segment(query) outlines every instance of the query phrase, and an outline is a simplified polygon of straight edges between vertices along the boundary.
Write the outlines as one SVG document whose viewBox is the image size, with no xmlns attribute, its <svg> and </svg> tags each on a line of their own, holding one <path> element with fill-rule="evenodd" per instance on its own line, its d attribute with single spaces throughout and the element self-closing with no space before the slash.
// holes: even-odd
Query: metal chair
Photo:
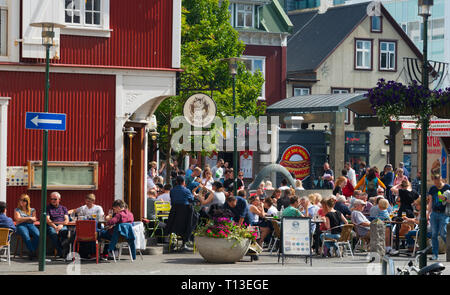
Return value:
<svg viewBox="0 0 450 295">
<path fill-rule="evenodd" d="M 164 238 L 169 236 L 165 236 L 162 234 L 158 236 L 155 235 L 157 230 L 160 229 L 160 223 L 165 220 L 168 219 L 171 208 L 171 206 L 169 202 L 159 201 L 154 202 L 155 208 L 155 216 L 154 220 L 149 220 L 155 223 L 155 224 L 153 228 L 147 228 L 152 231 L 152 233 L 149 237 L 153 237 L 155 236 Z"/>
<path fill-rule="evenodd" d="M 5 253 L 6 253 L 8 264 L 11 265 L 11 260 L 10 241 L 10 236 L 12 232 L 9 228 L 0 228 L 0 251 L 3 249 L 5 249 Z"/>
</svg>

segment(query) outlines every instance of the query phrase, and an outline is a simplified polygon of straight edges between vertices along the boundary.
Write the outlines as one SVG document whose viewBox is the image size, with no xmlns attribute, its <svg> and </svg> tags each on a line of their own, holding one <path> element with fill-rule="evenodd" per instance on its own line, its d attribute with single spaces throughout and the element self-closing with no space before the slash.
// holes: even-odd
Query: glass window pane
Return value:
<svg viewBox="0 0 450 295">
<path fill-rule="evenodd" d="M 395 69 L 395 55 L 396 54 L 392 53 L 390 55 L 390 63 L 389 65 L 390 69 Z"/>
<path fill-rule="evenodd" d="M 356 44 L 356 48 L 358 49 L 362 49 L 362 42 L 361 41 L 357 41 Z"/>
<path fill-rule="evenodd" d="M 245 26 L 248 27 L 252 27 L 253 25 L 253 15 L 251 14 L 246 14 Z"/>
<path fill-rule="evenodd" d="M 381 31 L 381 20 L 379 16 L 373 16 L 372 19 L 372 30 L 377 31 Z"/>
<path fill-rule="evenodd" d="M 86 18 L 85 20 L 86 24 L 91 24 L 93 23 L 92 16 L 92 12 L 86 12 L 85 14 Z"/>
<path fill-rule="evenodd" d="M 244 15 L 242 13 L 238 13 L 237 24 L 237 26 L 242 27 L 244 26 Z"/>
<path fill-rule="evenodd" d="M 371 42 L 367 41 L 365 41 L 364 44 L 364 49 L 370 49 L 371 47 Z"/>
<path fill-rule="evenodd" d="M 244 10 L 244 4 L 238 4 L 238 10 Z"/>
<path fill-rule="evenodd" d="M 95 0 L 94 3 L 94 10 L 97 11 L 101 11 L 100 4 L 101 4 L 100 0 Z"/>
<path fill-rule="evenodd" d="M 254 69 L 252 70 L 256 71 L 259 70 L 259 71 L 263 72 L 263 60 L 261 60 L 255 59 L 253 65 L 254 65 Z"/>
<path fill-rule="evenodd" d="M 365 67 L 369 68 L 371 65 L 371 60 L 370 60 L 371 58 L 370 53 L 366 52 L 364 54 L 364 67 Z"/>
<path fill-rule="evenodd" d="M 387 54 L 385 53 L 381 53 L 380 67 L 383 69 L 387 68 Z"/>
<path fill-rule="evenodd" d="M 93 6 L 93 4 L 92 0 L 85 0 L 86 10 L 92 10 Z"/>
<path fill-rule="evenodd" d="M 358 52 L 357 55 L 357 65 L 358 67 L 362 67 L 363 66 L 362 61 L 362 52 Z"/>
<path fill-rule="evenodd" d="M 383 42 L 381 42 L 381 50 L 385 51 L 386 49 L 387 51 L 387 43 Z"/>
<path fill-rule="evenodd" d="M 395 51 L 395 43 L 389 43 L 389 51 Z"/>
<path fill-rule="evenodd" d="M 243 61 L 248 71 L 253 71 L 252 62 L 252 61 L 253 60 L 247 59 Z"/>
<path fill-rule="evenodd" d="M 80 15 L 79 11 L 76 11 L 73 17 L 73 23 L 81 24 L 80 23 Z"/>
<path fill-rule="evenodd" d="M 99 12 L 95 12 L 94 15 L 94 24 L 99 25 L 100 25 L 101 20 L 100 15 L 100 13 Z"/>
</svg>

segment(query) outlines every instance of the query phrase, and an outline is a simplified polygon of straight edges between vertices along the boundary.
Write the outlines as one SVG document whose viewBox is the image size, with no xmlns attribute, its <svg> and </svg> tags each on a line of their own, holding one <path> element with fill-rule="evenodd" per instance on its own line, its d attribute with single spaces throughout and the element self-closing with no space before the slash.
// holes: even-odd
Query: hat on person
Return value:
<svg viewBox="0 0 450 295">
<path fill-rule="evenodd" d="M 366 205 L 366 202 L 360 199 L 356 199 L 354 202 L 354 205 Z"/>
</svg>

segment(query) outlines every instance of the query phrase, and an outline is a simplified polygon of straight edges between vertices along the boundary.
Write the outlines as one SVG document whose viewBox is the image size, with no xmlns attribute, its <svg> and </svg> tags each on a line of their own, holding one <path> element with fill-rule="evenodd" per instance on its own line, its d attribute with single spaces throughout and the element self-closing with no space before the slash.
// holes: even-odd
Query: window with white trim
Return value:
<svg viewBox="0 0 450 295">
<path fill-rule="evenodd" d="M 299 96 L 310 95 L 310 88 L 302 87 L 294 87 L 294 96 Z"/>
<path fill-rule="evenodd" d="M 255 6 L 251 4 L 237 4 L 236 11 L 236 27 L 247 28 L 253 28 L 254 26 L 254 10 Z"/>
<path fill-rule="evenodd" d="M 332 92 L 332 94 L 340 94 L 349 93 L 349 90 L 347 89 L 333 89 Z"/>
<path fill-rule="evenodd" d="M 395 70 L 396 66 L 396 43 L 394 42 L 380 42 L 380 70 Z"/>
<path fill-rule="evenodd" d="M 101 13 L 102 15 L 101 6 L 101 0 L 65 0 L 65 20 L 66 24 L 92 25 L 97 26 L 101 26 Z"/>
<path fill-rule="evenodd" d="M 356 40 L 356 68 L 359 69 L 371 69 L 372 67 L 372 42 L 369 40 Z"/>
<path fill-rule="evenodd" d="M 257 71 L 261 72 L 263 78 L 266 80 L 265 71 L 265 57 L 247 56 L 243 56 L 242 58 L 244 59 L 244 63 L 246 66 L 247 70 L 248 70 L 253 73 L 256 73 Z M 265 81 L 262 86 L 261 96 L 258 98 L 262 99 L 265 99 Z"/>
<path fill-rule="evenodd" d="M 62 34 L 102 37 L 110 37 L 109 22 L 109 0 L 60 0 L 64 2 L 64 18 L 66 27 L 61 30 Z"/>
<path fill-rule="evenodd" d="M 7 50 L 8 46 L 8 36 L 7 38 L 8 32 L 8 5 L 7 0 L 0 0 L 0 56 L 7 56 L 8 54 Z"/>
</svg>

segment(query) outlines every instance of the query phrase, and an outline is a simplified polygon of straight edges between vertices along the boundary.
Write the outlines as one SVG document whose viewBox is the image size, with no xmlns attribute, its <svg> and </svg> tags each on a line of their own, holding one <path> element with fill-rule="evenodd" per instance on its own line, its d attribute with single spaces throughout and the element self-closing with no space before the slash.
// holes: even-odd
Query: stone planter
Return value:
<svg viewBox="0 0 450 295">
<path fill-rule="evenodd" d="M 241 242 L 237 242 L 235 240 L 231 240 L 220 238 L 215 238 L 195 236 L 195 241 L 196 247 L 201 256 L 207 261 L 213 263 L 234 263 L 240 260 L 247 252 L 251 241 L 248 239 L 242 240 Z"/>
</svg>

